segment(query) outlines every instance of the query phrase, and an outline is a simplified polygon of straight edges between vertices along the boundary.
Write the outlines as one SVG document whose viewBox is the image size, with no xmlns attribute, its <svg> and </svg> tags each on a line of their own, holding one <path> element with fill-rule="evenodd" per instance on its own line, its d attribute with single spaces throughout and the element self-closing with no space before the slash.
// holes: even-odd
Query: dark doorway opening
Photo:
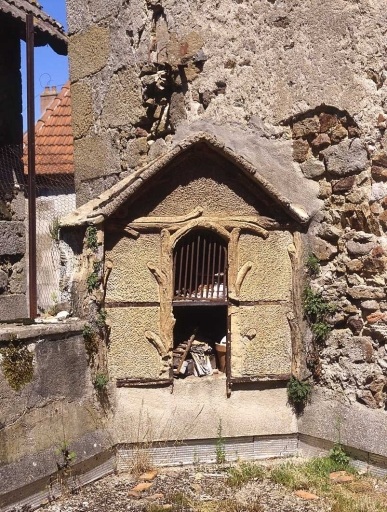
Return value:
<svg viewBox="0 0 387 512">
<path fill-rule="evenodd" d="M 221 305 L 191 305 L 187 306 L 179 305 L 174 306 L 173 313 L 176 320 L 174 331 L 174 373 L 176 377 L 199 376 L 210 375 L 225 372 L 226 354 L 227 320 L 228 309 L 226 304 Z"/>
</svg>

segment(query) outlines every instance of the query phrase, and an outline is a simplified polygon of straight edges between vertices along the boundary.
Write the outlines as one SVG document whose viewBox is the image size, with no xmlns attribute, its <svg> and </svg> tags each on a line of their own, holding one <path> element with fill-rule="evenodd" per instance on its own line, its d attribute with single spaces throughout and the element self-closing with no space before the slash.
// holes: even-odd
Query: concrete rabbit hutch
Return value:
<svg viewBox="0 0 387 512">
<path fill-rule="evenodd" d="M 79 314 L 86 316 L 94 302 L 105 309 L 109 333 L 103 358 L 115 402 L 114 434 L 119 442 L 135 442 L 134 433 L 139 429 L 127 427 L 146 412 L 155 439 L 214 438 L 220 420 L 226 436 L 294 434 L 296 430 L 295 416 L 287 403 L 286 384 L 292 373 L 297 373 L 302 342 L 299 332 L 302 321 L 299 292 L 302 273 L 302 233 L 309 214 L 306 209 L 288 199 L 247 160 L 209 133 L 196 133 L 185 138 L 168 153 L 124 180 L 80 208 L 62 222 L 64 244 L 77 232 L 82 236 L 86 226 L 96 226 L 99 243 L 97 252 L 85 249 L 67 263 L 67 292 L 85 299 L 79 301 Z M 215 354 L 215 345 L 225 340 L 225 357 L 212 357 L 212 374 L 201 378 L 182 375 L 178 364 L 189 352 L 188 342 L 204 339 L 210 353 Z M 95 292 L 85 290 L 88 272 L 98 267 L 100 283 Z M 161 427 L 166 418 L 174 425 L 167 432 Z M 309 208 L 317 201 L 310 196 Z M 182 341 L 184 349 L 176 350 Z M 277 176 L 281 170 L 277 161 Z"/>
</svg>

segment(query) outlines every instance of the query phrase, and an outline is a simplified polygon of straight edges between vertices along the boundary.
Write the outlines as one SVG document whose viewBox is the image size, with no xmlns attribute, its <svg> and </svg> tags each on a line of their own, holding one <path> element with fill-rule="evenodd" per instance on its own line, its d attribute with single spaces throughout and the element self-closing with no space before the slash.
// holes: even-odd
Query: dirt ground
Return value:
<svg viewBox="0 0 387 512">
<path fill-rule="evenodd" d="M 165 468 L 147 471 L 144 475 L 122 474 L 109 476 L 81 489 L 75 493 L 68 492 L 63 498 L 44 507 L 44 512 L 160 512 L 167 510 L 174 512 L 368 512 L 387 512 L 387 481 L 368 476 L 355 475 L 350 482 L 322 484 L 320 492 L 313 493 L 313 488 L 302 491 L 295 489 L 288 483 L 284 485 L 275 482 L 271 476 L 276 465 L 285 464 L 281 461 L 267 461 L 263 464 L 250 464 L 242 465 L 241 473 L 236 472 L 227 465 L 209 465 L 179 468 Z M 301 484 L 302 489 L 309 486 Z"/>
</svg>

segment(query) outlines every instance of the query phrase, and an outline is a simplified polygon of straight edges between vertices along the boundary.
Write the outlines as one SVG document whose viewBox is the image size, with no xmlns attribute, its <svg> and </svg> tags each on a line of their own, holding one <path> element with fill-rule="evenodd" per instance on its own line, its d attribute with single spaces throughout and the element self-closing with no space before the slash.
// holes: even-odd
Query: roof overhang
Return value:
<svg viewBox="0 0 387 512">
<path fill-rule="evenodd" d="M 257 168 L 257 158 L 255 157 L 255 164 L 250 161 L 254 158 L 247 159 L 242 152 L 238 153 L 231 147 L 217 137 L 207 132 L 198 132 L 177 142 L 171 150 L 137 171 L 122 180 L 109 189 L 80 207 L 59 222 L 62 227 L 78 226 L 102 223 L 112 215 L 117 209 L 134 195 L 149 180 L 156 175 L 176 158 L 199 144 L 204 144 L 230 161 L 246 175 L 262 190 L 284 209 L 287 214 L 301 224 L 307 224 L 321 206 L 321 201 L 317 198 L 318 192 L 318 184 L 298 175 L 293 168 L 285 169 L 272 156 L 271 160 L 267 154 L 261 155 L 261 165 L 272 166 L 271 171 L 266 169 L 264 174 L 261 167 Z M 295 201 L 294 197 L 295 190 L 300 202 Z M 289 176 L 294 180 L 289 188 Z M 278 173 L 282 173 L 281 180 L 277 179 Z M 290 196 L 285 193 L 290 191 Z M 301 186 L 301 190 L 296 189 Z"/>
<path fill-rule="evenodd" d="M 26 17 L 28 13 L 34 15 L 35 33 L 35 45 L 38 46 L 50 45 L 55 52 L 61 55 L 67 55 L 68 38 L 64 30 L 63 26 L 48 15 L 42 10 L 38 2 L 31 2 L 27 0 L 0 0 L 0 13 L 3 13 L 16 22 L 20 28 L 20 38 L 25 40 L 25 33 Z"/>
</svg>

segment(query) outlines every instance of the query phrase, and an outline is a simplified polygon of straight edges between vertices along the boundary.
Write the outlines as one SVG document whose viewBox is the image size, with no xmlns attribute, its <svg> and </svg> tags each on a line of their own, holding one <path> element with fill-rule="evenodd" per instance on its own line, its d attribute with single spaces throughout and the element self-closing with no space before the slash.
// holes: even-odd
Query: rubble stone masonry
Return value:
<svg viewBox="0 0 387 512">
<path fill-rule="evenodd" d="M 295 177 L 317 189 L 321 207 L 314 215 L 303 236 L 305 254 L 315 255 L 319 267 L 309 279 L 311 289 L 335 309 L 328 319 L 331 331 L 326 340 L 317 343 L 310 331 L 305 337 L 305 358 L 300 376 L 313 378 L 319 391 L 315 393 L 317 404 L 332 398 L 346 407 L 356 406 L 357 416 L 374 409 L 375 426 L 385 417 L 387 389 L 387 235 L 387 65 L 386 40 L 387 12 L 384 1 L 312 0 L 307 2 L 274 0 L 135 0 L 131 2 L 91 0 L 87 3 L 68 0 L 68 11 L 75 139 L 77 202 L 81 205 L 133 172 L 168 151 L 181 136 L 199 125 L 215 132 L 220 130 L 232 137 L 237 130 L 249 138 L 282 143 L 293 157 L 289 159 L 285 180 L 290 190 Z M 307 407 L 299 428 L 311 435 L 319 420 L 313 423 Z M 345 413 L 321 408 L 332 425 Z M 334 441 L 337 433 L 333 428 L 318 433 Z M 355 436 L 348 430 L 348 445 L 356 445 Z M 318 409 L 315 401 L 310 414 Z"/>
<path fill-rule="evenodd" d="M 25 215 L 25 203 L 24 192 L 21 184 L 23 175 L 21 158 L 22 154 L 22 119 L 20 59 L 20 40 L 15 29 L 11 26 L 12 22 L 6 21 L 0 16 L 0 175 L 1 179 L 0 186 L 0 320 L 10 320 L 27 316 L 26 301 L 26 280 L 25 259 L 26 245 L 24 219 Z"/>
</svg>

